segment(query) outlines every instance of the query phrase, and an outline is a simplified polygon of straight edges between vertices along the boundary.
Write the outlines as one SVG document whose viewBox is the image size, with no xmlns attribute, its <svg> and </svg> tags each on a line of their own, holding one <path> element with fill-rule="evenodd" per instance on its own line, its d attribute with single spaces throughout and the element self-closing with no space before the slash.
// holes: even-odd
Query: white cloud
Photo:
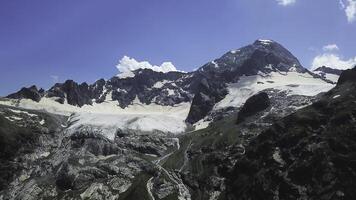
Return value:
<svg viewBox="0 0 356 200">
<path fill-rule="evenodd" d="M 356 0 L 348 0 L 348 4 L 349 2 L 348 6 L 347 6 L 345 11 L 349 22 L 351 22 L 355 21 L 356 17 Z"/>
<path fill-rule="evenodd" d="M 352 23 L 352 22 L 356 21 L 356 0 L 339 0 L 340 6 L 343 11 L 344 9 L 348 22 Z"/>
<path fill-rule="evenodd" d="M 167 72 L 174 71 L 178 71 L 174 65 L 170 62 L 164 62 L 159 66 L 155 65 L 151 65 L 149 62 L 145 61 L 141 62 L 127 56 L 124 56 L 119 62 L 117 66 L 116 66 L 119 71 L 118 77 L 122 78 L 129 77 L 133 77 L 134 75 L 132 71 L 134 71 L 140 69 L 150 69 L 154 71 L 166 73 Z"/>
<path fill-rule="evenodd" d="M 297 2 L 296 1 L 296 0 L 276 0 L 278 4 L 284 6 L 292 5 Z"/>
<path fill-rule="evenodd" d="M 343 59 L 340 55 L 329 53 L 324 53 L 324 54 L 316 56 L 313 61 L 312 64 L 311 70 L 313 70 L 319 67 L 324 66 L 325 66 L 337 69 L 343 69 L 341 70 L 353 68 L 356 64 L 356 57 L 348 59 Z"/>
<path fill-rule="evenodd" d="M 324 51 L 335 51 L 339 50 L 338 46 L 335 44 L 328 44 L 330 45 L 325 45 L 323 48 Z"/>
</svg>

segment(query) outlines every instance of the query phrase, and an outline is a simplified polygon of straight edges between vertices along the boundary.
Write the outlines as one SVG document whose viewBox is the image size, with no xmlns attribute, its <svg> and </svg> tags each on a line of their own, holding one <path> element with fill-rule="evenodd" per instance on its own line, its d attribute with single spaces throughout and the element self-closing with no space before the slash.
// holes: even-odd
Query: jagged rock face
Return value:
<svg viewBox="0 0 356 200">
<path fill-rule="evenodd" d="M 54 85 L 46 94 L 47 97 L 55 97 L 59 103 L 67 102 L 68 104 L 80 107 L 84 105 L 92 105 L 92 103 L 101 103 L 108 99 L 116 101 L 119 103 L 120 107 L 124 108 L 131 104 L 137 98 L 143 103 L 148 104 L 155 103 L 161 105 L 173 105 L 191 101 L 192 97 L 191 91 L 189 74 L 178 72 L 171 72 L 165 73 L 157 72 L 147 69 L 141 69 L 134 72 L 136 76 L 122 79 L 114 77 L 107 81 L 100 79 L 90 86 L 86 83 L 79 84 L 71 80 L 67 80 L 64 84 L 58 83 Z M 19 96 L 11 96 L 14 98 L 24 98 Z"/>
<path fill-rule="evenodd" d="M 337 84 L 339 85 L 343 84 L 347 82 L 356 82 L 356 66 L 352 69 L 346 70 L 342 72 L 339 79 Z"/>
<path fill-rule="evenodd" d="M 262 92 L 255 95 L 254 95 L 247 100 L 244 105 L 241 109 L 238 114 L 237 123 L 239 123 L 243 121 L 244 119 L 268 108 L 270 105 L 271 104 L 267 93 L 266 92 Z"/>
<path fill-rule="evenodd" d="M 354 157 L 356 146 L 355 133 L 356 123 L 355 119 L 356 113 L 355 95 L 356 87 L 355 83 L 350 82 L 338 86 L 324 95 L 319 101 L 285 118 L 274 123 L 272 127 L 262 133 L 248 145 L 245 156 L 237 161 L 232 172 L 227 175 L 228 195 L 229 199 L 318 199 L 322 200 L 341 199 L 356 199 L 356 194 L 355 190 L 356 168 Z M 352 77 L 354 71 L 350 70 L 345 76 Z"/>
<path fill-rule="evenodd" d="M 155 103 L 161 105 L 170 105 L 170 106 L 184 102 L 190 102 L 192 97 L 190 90 L 189 83 L 189 74 L 185 74 L 180 72 L 171 72 L 165 73 L 157 72 L 147 69 L 143 69 L 135 71 L 135 76 L 130 78 L 121 79 L 115 76 L 106 83 L 107 92 L 112 91 L 112 99 L 118 101 L 123 108 L 131 104 L 133 100 L 137 97 L 142 103 L 148 104 Z"/>
<path fill-rule="evenodd" d="M 104 87 L 106 83 L 107 82 L 103 79 L 100 79 L 93 84 L 89 86 L 90 95 L 93 100 L 94 98 L 96 103 L 100 103 L 104 101 L 105 99 L 105 95 L 101 95 L 103 94 Z"/>
<path fill-rule="evenodd" d="M 8 95 L 7 98 L 20 99 L 30 99 L 34 101 L 39 102 L 44 93 L 44 90 L 41 88 L 39 91 L 36 86 L 32 86 L 28 88 L 23 87 L 20 91 L 19 91 L 15 93 Z"/>
<path fill-rule="evenodd" d="M 223 99 L 226 94 L 227 94 L 227 90 L 224 88 L 226 87 L 224 83 L 220 83 L 214 80 L 209 80 L 205 78 L 202 78 L 198 84 L 196 89 L 195 90 L 196 92 L 193 99 L 190 111 L 186 120 L 189 123 L 193 124 L 206 116 L 212 109 L 216 103 Z"/>
<path fill-rule="evenodd" d="M 89 89 L 89 84 L 85 83 L 80 84 L 80 85 L 72 80 L 67 80 L 66 82 L 62 84 L 58 83 L 54 86 L 47 92 L 47 96 L 50 97 L 58 97 L 57 101 L 62 104 L 66 101 L 71 105 L 79 106 L 80 107 L 86 104 L 91 105 L 92 101 Z"/>
</svg>

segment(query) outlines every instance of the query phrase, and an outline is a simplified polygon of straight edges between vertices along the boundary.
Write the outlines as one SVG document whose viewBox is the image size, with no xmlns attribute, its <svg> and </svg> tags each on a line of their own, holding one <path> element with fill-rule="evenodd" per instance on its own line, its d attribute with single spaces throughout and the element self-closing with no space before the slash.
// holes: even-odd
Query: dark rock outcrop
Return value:
<svg viewBox="0 0 356 200">
<path fill-rule="evenodd" d="M 329 74 L 340 75 L 341 75 L 341 74 L 343 70 L 330 68 L 330 67 L 329 67 L 324 66 L 320 67 L 314 70 L 314 72 L 317 71 Z"/>
<path fill-rule="evenodd" d="M 86 104 L 91 105 L 92 103 L 89 88 L 89 84 L 85 83 L 80 84 L 80 85 L 72 80 L 67 80 L 64 84 L 59 83 L 55 84 L 55 86 L 50 89 L 47 93 L 48 97 L 59 97 L 58 102 L 63 103 L 65 102 L 65 100 L 71 105 L 79 106 L 80 107 Z"/>
<path fill-rule="evenodd" d="M 41 88 L 39 91 L 36 86 L 32 85 L 34 86 L 32 86 L 28 88 L 24 87 L 19 91 L 15 93 L 8 95 L 7 98 L 18 99 L 30 99 L 34 101 L 39 102 L 44 93 L 44 90 Z"/>
<path fill-rule="evenodd" d="M 243 121 L 248 117 L 253 115 L 266 109 L 270 106 L 270 101 L 267 93 L 263 92 L 254 95 L 248 99 L 247 100 L 244 105 L 241 109 L 238 114 L 237 121 L 237 123 L 239 123 Z"/>
<path fill-rule="evenodd" d="M 132 103 L 136 97 L 144 104 L 148 104 L 155 103 L 161 105 L 170 105 L 170 106 L 184 102 L 188 102 L 191 101 L 192 97 L 189 86 L 189 78 L 185 78 L 186 74 L 181 72 L 167 72 L 169 73 L 156 72 L 149 69 L 139 69 L 134 72 L 136 76 L 122 79 L 114 77 L 107 81 L 106 86 L 107 92 L 112 91 L 112 99 L 119 102 L 120 107 L 126 107 Z"/>
<path fill-rule="evenodd" d="M 342 72 L 340 76 L 337 84 L 340 85 L 345 83 L 346 82 L 356 82 L 356 66 L 352 69 L 346 70 Z"/>
<path fill-rule="evenodd" d="M 201 79 L 196 89 L 195 90 L 196 92 L 192 102 L 191 108 L 189 112 L 188 116 L 186 120 L 187 122 L 192 124 L 202 119 L 211 111 L 215 104 L 223 99 L 227 93 L 227 91 L 225 88 L 225 84 L 214 81 L 208 81 L 208 79 L 204 78 L 202 79 Z"/>
</svg>

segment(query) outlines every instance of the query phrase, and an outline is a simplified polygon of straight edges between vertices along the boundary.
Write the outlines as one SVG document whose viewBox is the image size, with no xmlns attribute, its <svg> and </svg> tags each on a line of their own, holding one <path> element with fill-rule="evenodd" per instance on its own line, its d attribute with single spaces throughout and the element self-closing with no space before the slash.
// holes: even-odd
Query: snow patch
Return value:
<svg viewBox="0 0 356 200">
<path fill-rule="evenodd" d="M 168 95 L 171 96 L 175 94 L 175 91 L 172 89 L 167 88 L 166 90 L 168 91 Z"/>
<path fill-rule="evenodd" d="M 153 154 L 144 154 L 144 155 L 152 157 L 157 157 L 157 155 Z"/>
<path fill-rule="evenodd" d="M 39 157 L 40 158 L 45 158 L 49 156 L 50 154 L 50 152 L 44 152 L 40 154 Z"/>
<path fill-rule="evenodd" d="M 268 64 L 268 65 L 264 67 L 267 69 L 273 70 L 273 65 L 272 64 Z"/>
<path fill-rule="evenodd" d="M 218 68 L 220 66 L 214 61 L 210 62 L 213 64 L 215 68 Z"/>
<path fill-rule="evenodd" d="M 294 63 L 293 68 L 292 66 L 289 70 L 289 72 L 297 72 L 297 68 L 295 64 Z"/>
<path fill-rule="evenodd" d="M 194 124 L 194 128 L 195 130 L 199 130 L 207 128 L 211 122 L 204 118 L 204 119 L 199 120 L 199 121 Z"/>
<path fill-rule="evenodd" d="M 332 98 L 335 99 L 340 97 L 340 95 L 336 95 Z"/>
<path fill-rule="evenodd" d="M 14 116 L 10 116 L 12 117 L 4 117 L 10 121 L 15 122 L 13 121 L 18 121 L 22 120 L 22 118 Z"/>
<path fill-rule="evenodd" d="M 41 124 L 39 125 L 44 125 L 45 124 L 45 120 L 43 118 L 39 123 Z"/>
<path fill-rule="evenodd" d="M 14 113 L 21 114 L 25 114 L 31 117 L 36 117 L 37 115 L 36 114 L 32 114 L 26 111 L 17 110 L 11 109 L 7 109 Z"/>
<path fill-rule="evenodd" d="M 127 90 L 119 88 L 118 87 L 117 92 L 128 93 Z"/>
<path fill-rule="evenodd" d="M 152 87 L 155 88 L 162 88 L 165 84 L 171 82 L 167 80 L 162 80 L 164 81 L 159 81 L 155 83 Z"/>
<path fill-rule="evenodd" d="M 106 94 L 105 98 L 105 102 L 113 101 L 112 96 L 112 91 L 110 91 L 110 92 Z"/>
<path fill-rule="evenodd" d="M 285 163 L 285 162 L 282 158 L 281 156 L 280 149 L 277 147 L 274 152 L 272 156 L 275 161 L 281 165 L 284 165 Z"/>
<path fill-rule="evenodd" d="M 263 44 L 265 45 L 269 45 L 274 42 L 272 40 L 260 39 L 258 41 Z"/>
<path fill-rule="evenodd" d="M 221 193 L 220 191 L 213 191 L 210 196 L 209 199 L 210 200 L 218 200 L 219 197 Z"/>
<path fill-rule="evenodd" d="M 266 76 L 259 75 L 249 76 L 242 76 L 237 83 L 232 83 L 228 84 L 228 95 L 225 96 L 225 98 L 215 105 L 214 110 L 216 110 L 230 106 L 235 107 L 239 107 L 243 105 L 248 98 L 257 93 L 263 90 L 268 89 L 277 89 L 283 91 L 287 91 L 289 95 L 297 95 L 314 96 L 322 92 L 326 92 L 334 87 L 334 85 L 328 83 L 321 79 L 312 77 L 309 73 L 288 72 L 284 74 L 277 72 L 272 72 Z"/>
</svg>

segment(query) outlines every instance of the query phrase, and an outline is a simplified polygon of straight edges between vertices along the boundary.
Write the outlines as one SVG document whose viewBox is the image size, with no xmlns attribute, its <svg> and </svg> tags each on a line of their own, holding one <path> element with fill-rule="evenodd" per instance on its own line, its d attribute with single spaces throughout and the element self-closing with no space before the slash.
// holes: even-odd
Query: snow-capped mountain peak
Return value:
<svg viewBox="0 0 356 200">
<path fill-rule="evenodd" d="M 259 39 L 255 41 L 255 44 L 258 44 L 269 45 L 276 42 L 272 41 L 274 40 L 264 39 Z"/>
<path fill-rule="evenodd" d="M 121 60 L 117 67 L 122 73 L 107 80 L 101 79 L 92 84 L 83 83 L 79 84 L 71 80 L 56 84 L 47 91 L 39 91 L 35 88 L 26 88 L 16 93 L 9 95 L 8 98 L 19 99 L 15 101 L 1 102 L 3 104 L 22 107 L 30 109 L 44 109 L 50 112 L 69 115 L 76 112 L 75 119 L 87 125 L 92 121 L 97 127 L 100 123 L 104 126 L 109 126 L 106 121 L 121 125 L 115 128 L 138 129 L 148 131 L 157 130 L 174 133 L 184 132 L 187 123 L 194 124 L 203 119 L 212 118 L 215 112 L 231 107 L 236 108 L 241 106 L 246 99 L 262 90 L 275 89 L 293 95 L 301 95 L 312 96 L 329 89 L 334 86 L 302 67 L 297 58 L 281 45 L 271 40 L 257 40 L 253 44 L 228 52 L 219 58 L 202 66 L 199 70 L 188 73 L 179 72 L 171 63 L 164 63 L 158 67 L 147 62 L 140 62 L 126 56 Z M 162 123 L 153 124 L 148 130 L 144 128 L 144 123 L 151 123 L 157 120 Z M 113 118 L 121 119 L 119 124 Z M 173 126 L 171 122 L 173 122 L 180 127 Z M 154 110 L 162 110 L 158 113 Z M 99 119 L 96 115 L 100 115 Z"/>
<path fill-rule="evenodd" d="M 208 63 L 199 69 L 200 72 L 206 75 L 217 74 L 225 78 L 227 82 L 236 81 L 235 79 L 242 75 L 255 75 L 260 72 L 269 73 L 273 71 L 287 72 L 290 71 L 305 72 L 308 70 L 304 69 L 296 57 L 291 54 L 288 50 L 278 43 L 274 41 L 270 40 L 256 40 L 254 43 L 238 49 L 230 51 L 225 54 L 221 57 L 213 61 Z"/>
</svg>

